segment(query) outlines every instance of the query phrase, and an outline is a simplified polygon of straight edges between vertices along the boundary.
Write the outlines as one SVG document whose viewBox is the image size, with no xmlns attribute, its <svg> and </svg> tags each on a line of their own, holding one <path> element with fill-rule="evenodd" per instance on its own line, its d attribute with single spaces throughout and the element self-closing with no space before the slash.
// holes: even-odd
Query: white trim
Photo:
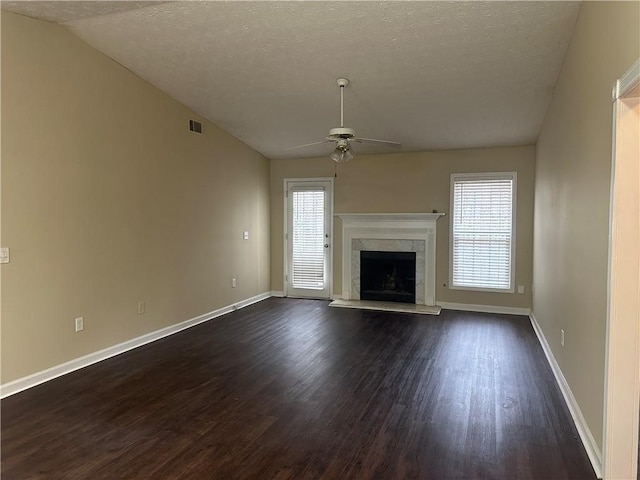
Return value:
<svg viewBox="0 0 640 480">
<path fill-rule="evenodd" d="M 517 172 L 514 171 L 510 172 L 492 172 L 470 173 L 452 173 L 450 177 L 450 209 L 451 219 L 449 223 L 449 288 L 453 290 L 476 291 L 498 293 L 515 293 L 516 234 L 517 228 Z M 480 179 L 488 179 L 493 180 L 508 179 L 512 180 L 512 212 L 510 266 L 510 289 L 458 286 L 454 285 L 453 278 L 453 241 L 454 237 L 453 233 L 454 201 L 454 185 L 455 181 L 463 180 L 477 180 Z"/>
<path fill-rule="evenodd" d="M 531 312 L 531 308 L 528 308 L 487 305 L 454 303 L 448 302 L 437 302 L 435 303 L 444 309 L 453 310 L 487 313 L 529 316 Z"/>
<path fill-rule="evenodd" d="M 615 82 L 613 90 L 613 99 L 614 103 L 617 99 L 624 97 L 634 88 L 640 83 L 640 57 L 625 73 L 622 77 Z"/>
<path fill-rule="evenodd" d="M 608 419 L 610 415 L 613 417 L 609 399 L 610 395 L 610 385 L 613 385 L 614 370 L 609 367 L 610 360 L 613 356 L 610 350 L 611 334 L 611 317 L 610 313 L 611 303 L 611 282 L 613 241 L 614 196 L 616 157 L 616 135 L 618 108 L 618 101 L 619 79 L 614 85 L 612 98 L 613 102 L 613 111 L 611 153 L 611 163 L 608 230 L 607 273 L 606 317 L 605 346 L 604 396 L 603 405 L 602 471 L 604 472 L 608 464 L 609 450 L 608 444 L 610 435 L 611 423 Z"/>
<path fill-rule="evenodd" d="M 601 452 L 597 445 L 578 404 L 558 364 L 539 324 L 538 323 L 532 311 L 529 316 L 531 323 L 540 343 L 569 410 L 577 430 L 588 455 L 597 478 L 602 478 L 602 459 Z"/>
<path fill-rule="evenodd" d="M 287 297 L 284 291 L 271 291 L 270 294 L 271 297 L 283 298 Z M 331 296 L 330 300 L 342 299 L 339 293 L 335 293 Z"/>
<path fill-rule="evenodd" d="M 342 219 L 342 299 L 349 300 L 358 300 L 351 288 L 353 275 L 360 272 L 352 272 L 352 261 L 353 239 L 395 240 L 414 240 L 423 241 L 425 246 L 424 270 L 425 274 L 424 283 L 424 305 L 435 306 L 435 290 L 436 250 L 436 228 L 437 220 L 445 213 L 343 213 L 335 215 Z"/>
<path fill-rule="evenodd" d="M 270 297 L 271 293 L 267 292 L 218 309 L 170 326 L 146 334 L 55 366 L 39 372 L 11 381 L 0 386 L 0 398 L 4 398 L 64 375 L 144 345 L 221 316 L 236 310 L 258 302 Z"/>
<path fill-rule="evenodd" d="M 292 295 L 288 284 L 289 270 L 289 259 L 290 255 L 288 234 L 289 224 L 289 203 L 288 194 L 290 186 L 297 184 L 302 185 L 306 184 L 316 186 L 325 182 L 329 184 L 330 193 L 329 196 L 329 210 L 326 215 L 330 237 L 327 242 L 329 246 L 325 255 L 325 272 L 327 275 L 327 280 L 326 297 L 319 297 L 329 299 L 333 288 L 333 252 L 334 230 L 333 222 L 334 198 L 334 187 L 335 189 L 334 177 L 306 177 L 304 178 L 283 178 L 283 185 L 284 216 L 283 227 L 283 288 L 284 296 L 288 296 Z M 303 294 L 299 298 L 316 298 L 314 296 Z M 301 292 L 295 292 L 296 296 Z"/>
<path fill-rule="evenodd" d="M 603 420 L 603 443 L 602 462 L 603 474 L 607 479 L 625 477 L 636 478 L 638 473 L 638 442 L 640 399 L 640 267 L 638 261 L 637 240 L 638 235 L 637 224 L 638 194 L 637 183 L 637 151 L 629 150 L 632 144 L 637 150 L 637 119 L 629 120 L 629 114 L 634 110 L 626 103 L 638 97 L 633 89 L 640 85 L 640 57 L 613 86 L 612 152 L 609 221 L 605 371 L 605 382 Z"/>
<path fill-rule="evenodd" d="M 399 224 L 398 227 L 410 228 L 413 227 L 422 227 L 425 221 L 435 221 L 446 213 L 341 213 L 334 215 L 339 217 L 344 221 L 355 224 L 359 224 L 363 226 L 368 226 L 373 223 L 384 222 Z"/>
</svg>

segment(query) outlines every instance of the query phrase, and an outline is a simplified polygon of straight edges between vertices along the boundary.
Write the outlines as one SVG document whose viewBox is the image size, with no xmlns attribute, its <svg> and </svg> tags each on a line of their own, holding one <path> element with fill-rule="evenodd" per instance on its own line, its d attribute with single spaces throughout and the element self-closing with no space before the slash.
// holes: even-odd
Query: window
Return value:
<svg viewBox="0 0 640 480">
<path fill-rule="evenodd" d="M 515 249 L 514 227 L 515 221 L 516 173 L 493 173 L 489 174 L 452 174 L 451 179 L 451 200 L 450 269 L 450 288 L 458 289 L 509 292 L 513 292 L 513 260 Z"/>
</svg>

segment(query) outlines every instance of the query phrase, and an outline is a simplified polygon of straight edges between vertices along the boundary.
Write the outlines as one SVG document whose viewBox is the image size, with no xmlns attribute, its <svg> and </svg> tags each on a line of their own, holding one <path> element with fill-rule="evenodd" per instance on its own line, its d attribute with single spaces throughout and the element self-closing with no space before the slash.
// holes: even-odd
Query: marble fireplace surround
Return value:
<svg viewBox="0 0 640 480">
<path fill-rule="evenodd" d="M 342 221 L 342 299 L 347 300 L 360 300 L 360 251 L 364 250 L 416 252 L 416 304 L 432 306 L 435 304 L 436 222 L 444 213 L 368 213 L 366 214 L 336 214 Z"/>
</svg>

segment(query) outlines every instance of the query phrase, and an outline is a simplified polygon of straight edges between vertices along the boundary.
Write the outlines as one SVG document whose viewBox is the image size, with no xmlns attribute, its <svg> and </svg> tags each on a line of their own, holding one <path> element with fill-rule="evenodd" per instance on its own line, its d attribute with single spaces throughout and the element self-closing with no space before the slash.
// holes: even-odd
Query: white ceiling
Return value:
<svg viewBox="0 0 640 480">
<path fill-rule="evenodd" d="M 330 128 L 339 126 L 339 90 L 334 80 L 343 76 L 352 81 L 345 93 L 345 125 L 356 129 L 358 136 L 401 141 L 403 151 L 412 151 L 528 144 L 535 143 L 568 46 L 579 9 L 579 2 L 483 2 L 371 2 L 273 2 L 269 1 L 195 2 L 79 2 L 1 2 L 4 9 L 66 25 L 76 35 L 269 158 L 320 156 L 332 151 L 328 144 L 299 150 L 284 150 L 288 146 L 322 140 Z M 358 153 L 387 153 L 388 147 L 356 145 Z"/>
</svg>

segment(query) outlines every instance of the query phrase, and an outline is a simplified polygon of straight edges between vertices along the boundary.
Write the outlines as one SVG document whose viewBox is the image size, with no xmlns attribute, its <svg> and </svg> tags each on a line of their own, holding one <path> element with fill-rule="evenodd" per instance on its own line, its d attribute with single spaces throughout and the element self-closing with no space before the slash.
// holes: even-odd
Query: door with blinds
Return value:
<svg viewBox="0 0 640 480">
<path fill-rule="evenodd" d="M 285 180 L 286 202 L 286 216 L 287 220 L 285 233 L 286 249 L 285 292 L 288 297 L 330 298 L 331 273 L 332 193 L 332 179 L 328 180 Z"/>
</svg>

